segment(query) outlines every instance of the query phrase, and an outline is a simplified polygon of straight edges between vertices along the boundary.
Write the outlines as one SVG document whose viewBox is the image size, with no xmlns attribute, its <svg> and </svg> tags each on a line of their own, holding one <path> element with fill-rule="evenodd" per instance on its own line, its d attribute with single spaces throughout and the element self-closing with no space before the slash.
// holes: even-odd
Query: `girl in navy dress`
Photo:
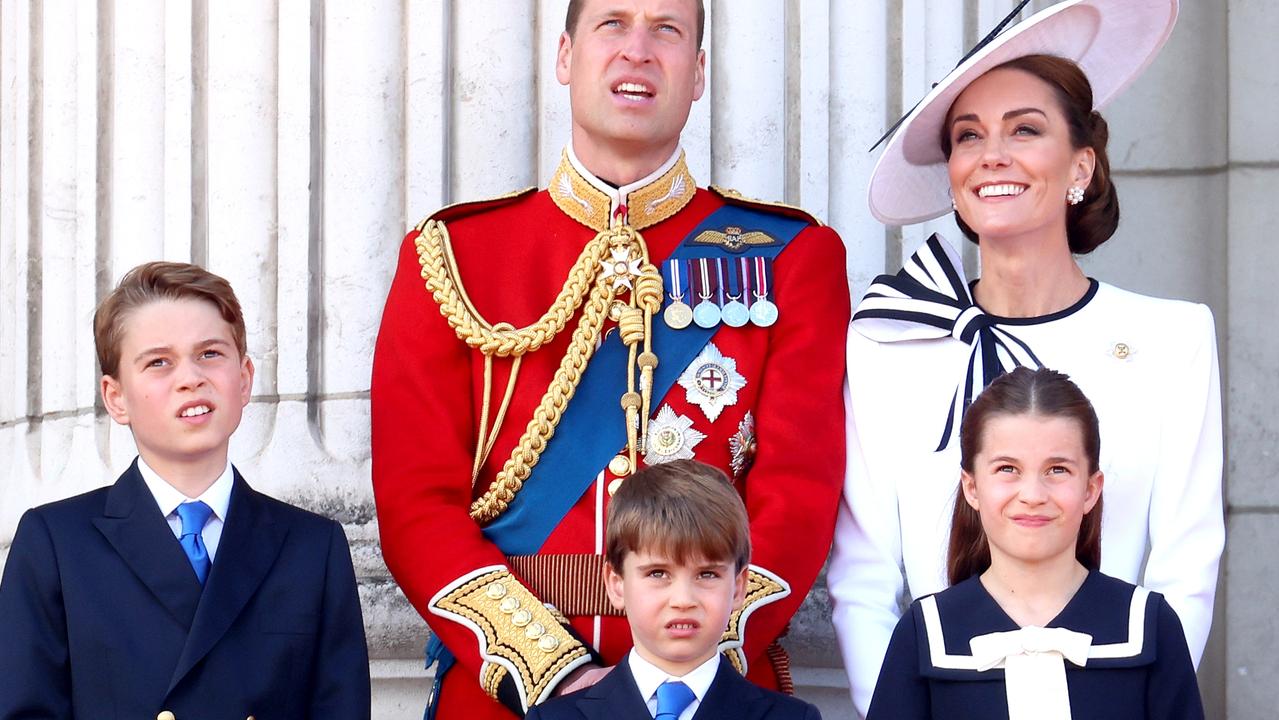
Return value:
<svg viewBox="0 0 1279 720">
<path fill-rule="evenodd" d="M 1100 438 L 1097 416 L 1087 398 L 1066 376 L 1053 370 L 1019 368 L 991 383 L 972 403 L 960 429 L 961 481 L 954 509 L 947 565 L 951 588 L 916 600 L 895 628 L 867 716 L 868 720 L 964 719 L 1057 720 L 1159 720 L 1204 718 L 1196 680 L 1181 623 L 1162 595 L 1099 573 L 1103 475 L 1099 468 Z"/>
</svg>

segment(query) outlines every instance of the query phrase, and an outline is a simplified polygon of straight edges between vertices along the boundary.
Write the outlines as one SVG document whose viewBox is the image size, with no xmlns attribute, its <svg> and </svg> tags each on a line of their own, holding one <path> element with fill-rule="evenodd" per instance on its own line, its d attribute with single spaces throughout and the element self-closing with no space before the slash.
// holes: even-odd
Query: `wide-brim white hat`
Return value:
<svg viewBox="0 0 1279 720">
<path fill-rule="evenodd" d="M 977 78 L 1001 64 L 1026 55 L 1039 54 L 1053 55 L 1076 61 L 1091 82 L 1096 110 L 1102 108 L 1123 91 L 1150 65 L 1171 34 L 1178 12 L 1178 0 L 1067 0 L 1035 14 L 1002 34 L 972 55 L 929 92 L 890 139 L 871 176 L 868 193 L 869 209 L 878 220 L 888 225 L 907 225 L 935 218 L 951 211 L 947 162 L 941 146 L 941 130 L 953 101 Z"/>
</svg>

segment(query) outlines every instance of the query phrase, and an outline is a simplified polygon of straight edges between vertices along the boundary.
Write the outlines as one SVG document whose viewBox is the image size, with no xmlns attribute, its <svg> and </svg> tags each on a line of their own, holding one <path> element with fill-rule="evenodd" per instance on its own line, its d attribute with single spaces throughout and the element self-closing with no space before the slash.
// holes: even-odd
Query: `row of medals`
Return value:
<svg viewBox="0 0 1279 720">
<path fill-rule="evenodd" d="M 778 307 L 765 297 L 756 297 L 749 307 L 739 299 L 729 299 L 722 307 L 710 299 L 704 299 L 695 306 L 690 306 L 679 296 L 670 296 L 670 301 L 663 312 L 663 319 L 669 327 L 677 330 L 686 328 L 693 324 L 706 329 L 711 329 L 722 323 L 731 327 L 742 327 L 749 323 L 759 327 L 769 327 L 776 323 L 778 316 Z"/>
<path fill-rule="evenodd" d="M 715 301 L 713 295 L 699 295 L 700 302 L 694 306 L 685 303 L 683 295 L 679 291 L 668 294 L 669 302 L 663 313 L 663 319 L 668 326 L 677 330 L 684 329 L 693 324 L 705 329 L 711 329 L 722 323 L 731 327 L 742 327 L 749 323 L 759 327 L 769 327 L 776 323 L 779 312 L 777 306 L 764 294 L 754 292 L 744 293 L 754 297 L 748 306 L 739 296 L 728 296 L 728 300 L 721 305 Z"/>
</svg>

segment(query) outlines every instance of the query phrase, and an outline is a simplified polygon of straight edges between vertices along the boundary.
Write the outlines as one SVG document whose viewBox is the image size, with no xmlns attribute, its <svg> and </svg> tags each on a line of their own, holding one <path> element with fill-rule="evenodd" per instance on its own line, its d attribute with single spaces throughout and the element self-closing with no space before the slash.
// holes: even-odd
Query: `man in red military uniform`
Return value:
<svg viewBox="0 0 1279 720">
<path fill-rule="evenodd" d="M 801 211 L 748 201 L 728 191 L 697 188 L 679 147 L 679 134 L 704 85 L 701 0 L 572 0 L 557 57 L 557 77 L 571 89 L 573 137 L 547 189 L 445 208 L 407 234 L 378 337 L 372 383 L 373 479 L 385 561 L 405 594 L 441 642 L 438 717 L 508 718 L 555 694 L 587 685 L 627 654 L 632 639 L 625 619 L 612 609 L 602 586 L 604 519 L 611 491 L 640 465 L 691 457 L 724 468 L 748 507 L 754 550 L 747 601 L 731 620 L 720 650 L 751 679 L 769 688 L 789 686 L 788 668 L 777 640 L 814 581 L 829 548 L 844 465 L 842 378 L 849 307 L 843 248 L 838 236 Z"/>
</svg>

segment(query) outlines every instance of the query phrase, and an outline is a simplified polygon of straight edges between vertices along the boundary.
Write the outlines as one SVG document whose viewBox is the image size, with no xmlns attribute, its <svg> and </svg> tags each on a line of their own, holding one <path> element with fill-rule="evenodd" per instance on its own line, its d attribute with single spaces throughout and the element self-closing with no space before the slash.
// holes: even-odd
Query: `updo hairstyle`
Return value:
<svg viewBox="0 0 1279 720">
<path fill-rule="evenodd" d="M 1076 205 L 1067 205 L 1067 238 L 1071 252 L 1079 255 L 1088 254 L 1110 238 L 1118 226 L 1120 215 L 1118 196 L 1111 178 L 1107 147 L 1109 136 L 1108 124 L 1100 114 L 1093 110 L 1093 92 L 1087 77 L 1074 61 L 1051 55 L 1033 54 L 1020 57 L 1002 64 L 991 70 L 1012 69 L 1024 71 L 1042 80 L 1052 87 L 1069 126 L 1073 149 L 1091 148 L 1095 151 L 1096 163 L 1091 183 L 1085 192 L 1083 201 Z M 971 242 L 980 243 L 977 235 L 955 211 L 954 216 L 960 229 Z M 943 126 L 941 138 L 943 152 L 948 160 L 952 149 L 948 123 Z"/>
</svg>

